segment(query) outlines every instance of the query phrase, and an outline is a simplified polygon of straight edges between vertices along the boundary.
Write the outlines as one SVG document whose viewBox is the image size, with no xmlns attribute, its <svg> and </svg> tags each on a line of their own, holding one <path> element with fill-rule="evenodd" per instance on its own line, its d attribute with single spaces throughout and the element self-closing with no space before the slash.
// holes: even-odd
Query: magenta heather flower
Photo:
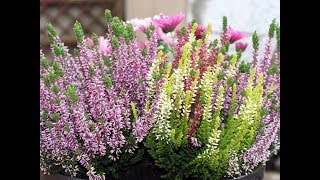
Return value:
<svg viewBox="0 0 320 180">
<path fill-rule="evenodd" d="M 238 50 L 245 51 L 245 50 L 247 47 L 248 43 L 242 42 L 236 42 L 236 49 Z"/>
<path fill-rule="evenodd" d="M 206 30 L 208 26 L 206 25 L 202 25 L 198 24 L 195 32 L 196 39 L 202 39 L 203 34 Z M 188 24 L 189 29 L 190 28 L 192 27 L 192 23 L 190 21 Z M 180 34 L 180 30 L 177 30 L 176 33 L 179 34 Z"/>
<path fill-rule="evenodd" d="M 160 12 L 159 18 L 152 18 L 152 22 L 157 26 L 161 28 L 163 32 L 167 33 L 170 32 L 174 31 L 174 30 L 179 23 L 185 18 L 185 15 L 182 13 L 177 14 L 172 16 L 166 16 L 161 13 Z"/>
<path fill-rule="evenodd" d="M 226 33 L 226 41 L 227 39 L 230 43 L 234 43 L 234 42 L 239 40 L 245 37 L 246 35 L 246 34 L 238 30 L 234 30 L 231 26 L 228 26 Z"/>
</svg>

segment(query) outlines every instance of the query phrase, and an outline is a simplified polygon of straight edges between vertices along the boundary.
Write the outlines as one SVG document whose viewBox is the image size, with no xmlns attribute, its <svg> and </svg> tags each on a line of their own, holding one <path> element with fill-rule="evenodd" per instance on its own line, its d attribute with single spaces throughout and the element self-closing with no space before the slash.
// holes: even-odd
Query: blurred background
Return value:
<svg viewBox="0 0 320 180">
<path fill-rule="evenodd" d="M 213 37 L 217 36 L 221 32 L 222 26 L 222 16 L 228 16 L 228 22 L 234 29 L 238 29 L 248 34 L 247 38 L 242 40 L 246 42 L 251 42 L 251 35 L 256 30 L 260 39 L 260 49 L 263 50 L 264 43 L 267 36 L 269 25 L 274 17 L 280 24 L 280 0 L 196 0 L 40 0 L 40 45 L 46 55 L 50 56 L 49 47 L 49 43 L 45 26 L 46 22 L 51 22 L 58 32 L 63 42 L 72 49 L 76 46 L 76 41 L 73 32 L 73 25 L 76 20 L 80 21 L 86 34 L 89 35 L 93 32 L 103 36 L 106 32 L 106 24 L 104 14 L 104 9 L 110 9 L 113 15 L 125 21 L 134 18 L 144 18 L 156 15 L 160 13 L 167 15 L 172 15 L 182 11 L 186 14 L 186 18 L 180 26 L 184 25 L 193 18 L 197 18 L 198 24 L 204 24 L 211 23 L 213 27 Z M 270 162 L 268 162 L 265 176 L 265 180 L 276 180 L 280 179 L 280 153 L 276 156 L 272 157 Z M 246 60 L 251 58 L 252 47 L 249 45 L 242 57 Z"/>
</svg>

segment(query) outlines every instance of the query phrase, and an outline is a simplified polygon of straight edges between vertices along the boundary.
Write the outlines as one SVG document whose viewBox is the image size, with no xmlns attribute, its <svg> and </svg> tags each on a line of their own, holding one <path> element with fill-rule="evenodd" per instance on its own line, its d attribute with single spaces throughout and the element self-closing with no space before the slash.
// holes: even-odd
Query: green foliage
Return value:
<svg viewBox="0 0 320 180">
<path fill-rule="evenodd" d="M 145 33 L 148 39 L 150 40 L 151 36 L 151 32 L 155 30 L 155 26 L 151 23 L 149 26 L 149 28 L 148 26 Z"/>
<path fill-rule="evenodd" d="M 186 27 L 184 25 L 182 28 L 181 26 L 180 32 L 180 36 L 185 36 L 185 35 L 187 31 Z"/>
<path fill-rule="evenodd" d="M 272 64 L 269 68 L 269 69 L 267 73 L 269 75 L 273 75 L 278 72 L 279 67 L 278 64 Z"/>
<path fill-rule="evenodd" d="M 250 71 L 250 63 L 246 63 L 243 61 L 242 60 L 239 66 L 239 72 L 244 73 L 249 73 Z"/>
<path fill-rule="evenodd" d="M 48 110 L 46 107 L 43 111 L 42 117 L 44 120 L 48 120 Z"/>
<path fill-rule="evenodd" d="M 228 23 L 227 18 L 226 16 L 223 16 L 223 24 L 222 28 L 223 26 L 223 31 L 226 32 L 227 31 L 227 27 Z"/>
<path fill-rule="evenodd" d="M 237 50 L 237 60 L 239 60 L 240 59 L 242 55 L 242 51 L 241 50 Z"/>
<path fill-rule="evenodd" d="M 81 25 L 80 22 L 76 21 L 74 25 L 74 31 L 76 38 L 76 39 L 78 43 L 82 43 L 84 39 L 83 40 L 84 36 L 84 33 Z"/>
<path fill-rule="evenodd" d="M 187 144 L 183 143 L 181 144 L 179 148 L 177 148 L 175 144 L 171 143 L 167 144 L 165 141 L 155 140 L 155 136 L 153 133 L 149 133 L 144 144 L 145 147 L 148 148 L 148 153 L 152 156 L 155 161 L 155 164 L 162 169 L 169 173 L 163 175 L 162 178 L 169 179 L 173 179 L 185 176 L 186 175 L 188 171 L 186 171 L 187 165 L 190 162 L 195 158 L 198 151 L 197 149 L 193 149 L 188 146 Z"/>
<path fill-rule="evenodd" d="M 196 18 L 192 18 L 191 23 L 192 23 L 192 27 L 196 22 L 197 24 L 197 22 Z"/>
<path fill-rule="evenodd" d="M 52 65 L 53 67 L 54 73 L 58 78 L 58 76 L 62 77 L 63 75 L 62 69 L 61 68 L 59 64 L 56 60 L 54 60 Z"/>
<path fill-rule="evenodd" d="M 217 47 L 217 46 L 219 42 L 218 38 L 217 40 L 216 38 L 213 42 L 213 46 L 214 48 Z"/>
<path fill-rule="evenodd" d="M 236 91 L 237 93 L 237 88 L 236 83 L 233 83 L 232 90 L 232 96 L 231 101 L 230 108 L 228 112 L 228 117 L 233 117 L 235 108 L 236 106 L 237 101 L 236 100 L 237 96 Z"/>
<path fill-rule="evenodd" d="M 75 56 L 79 56 L 80 54 L 79 55 L 79 50 L 75 48 L 74 48 L 73 52 Z"/>
<path fill-rule="evenodd" d="M 55 99 L 55 103 L 58 104 L 60 104 L 61 100 L 59 97 L 56 97 Z"/>
<path fill-rule="evenodd" d="M 128 23 L 125 28 L 123 33 L 126 43 L 127 43 L 135 38 L 135 33 L 133 27 L 131 23 Z"/>
<path fill-rule="evenodd" d="M 276 32 L 277 46 L 277 51 L 280 51 L 280 27 L 278 24 L 276 27 Z"/>
<path fill-rule="evenodd" d="M 52 44 L 56 43 L 55 42 L 54 37 L 58 36 L 57 35 L 57 31 L 56 30 L 51 23 L 47 23 L 46 28 L 47 26 L 48 34 L 49 42 Z"/>
<path fill-rule="evenodd" d="M 65 126 L 65 130 L 68 134 L 70 131 L 70 126 L 68 122 L 66 122 Z"/>
<path fill-rule="evenodd" d="M 111 67 L 110 58 L 108 56 L 102 55 L 103 60 L 104 58 L 104 63 L 107 67 Z"/>
<path fill-rule="evenodd" d="M 136 108 L 134 102 L 131 102 L 131 110 L 134 117 L 134 121 L 137 121 L 138 120 L 138 116 Z"/>
<path fill-rule="evenodd" d="M 53 44 L 54 53 L 58 56 L 64 56 L 65 54 L 65 53 L 62 47 L 58 46 L 57 44 Z"/>
<path fill-rule="evenodd" d="M 107 75 L 103 75 L 102 79 L 105 86 L 110 89 L 112 86 L 112 82 L 109 76 Z"/>
<path fill-rule="evenodd" d="M 253 47 L 255 51 L 258 51 L 259 47 L 259 39 L 258 35 L 256 31 L 255 30 L 252 36 L 252 41 Z"/>
<path fill-rule="evenodd" d="M 111 43 L 113 47 L 118 48 L 119 46 L 118 38 L 116 36 L 112 36 L 111 41 Z"/>
<path fill-rule="evenodd" d="M 60 114 L 55 112 L 55 113 L 52 114 L 52 119 L 55 123 L 56 122 L 60 119 Z"/>
<path fill-rule="evenodd" d="M 148 49 L 144 48 L 141 50 L 142 55 L 145 56 L 147 55 L 147 50 Z"/>
<path fill-rule="evenodd" d="M 113 31 L 113 33 L 117 38 L 124 33 L 125 29 L 125 27 L 122 21 L 117 17 L 113 17 L 112 20 L 111 26 Z"/>
<path fill-rule="evenodd" d="M 76 85 L 72 84 L 69 84 L 68 88 L 67 93 L 72 103 L 75 104 L 77 103 L 79 99 L 77 95 L 76 90 L 77 90 Z"/>
<path fill-rule="evenodd" d="M 41 58 L 40 60 L 40 64 L 46 69 L 48 70 L 49 68 L 49 64 L 46 58 Z"/>
<path fill-rule="evenodd" d="M 230 42 L 226 42 L 222 47 L 220 51 L 222 54 L 226 54 L 229 50 Z"/>
<path fill-rule="evenodd" d="M 47 25 L 46 26 L 49 32 L 53 37 L 57 36 L 57 31 L 56 30 L 51 23 L 47 23 Z"/>
<path fill-rule="evenodd" d="M 221 71 L 220 71 L 217 77 L 219 79 L 217 80 L 222 80 L 224 78 L 225 74 L 225 72 Z"/>
<path fill-rule="evenodd" d="M 112 22 L 112 15 L 110 10 L 108 9 L 106 9 L 105 12 L 105 17 L 107 22 L 110 23 Z"/>
<path fill-rule="evenodd" d="M 51 121 L 45 121 L 45 123 L 46 127 L 48 127 L 51 131 L 52 123 Z"/>
<path fill-rule="evenodd" d="M 272 37 L 273 39 L 274 35 L 276 28 L 277 24 L 276 26 L 276 21 L 277 20 L 273 19 L 271 24 L 270 25 L 268 34 L 271 39 Z"/>
<path fill-rule="evenodd" d="M 54 71 L 49 71 L 48 78 L 48 83 L 50 84 L 54 82 L 56 78 L 56 73 L 55 75 Z"/>
<path fill-rule="evenodd" d="M 98 38 L 97 34 L 93 33 L 91 37 L 95 45 L 98 45 Z"/>
</svg>

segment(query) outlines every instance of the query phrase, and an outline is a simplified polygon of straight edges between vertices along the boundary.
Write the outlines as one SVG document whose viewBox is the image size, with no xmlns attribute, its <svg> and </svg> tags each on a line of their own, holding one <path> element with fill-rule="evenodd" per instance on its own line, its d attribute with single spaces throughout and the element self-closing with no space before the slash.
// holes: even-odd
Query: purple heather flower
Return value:
<svg viewBox="0 0 320 180">
<path fill-rule="evenodd" d="M 149 68 L 157 53 L 157 45 L 156 32 L 152 32 L 151 38 L 147 44 L 147 56 L 142 54 L 136 39 L 132 40 L 128 43 L 124 41 L 123 37 L 119 37 L 119 49 L 109 46 L 112 30 L 109 24 L 109 29 L 105 39 L 99 38 L 99 48 L 89 48 L 91 42 L 85 41 L 79 42 L 77 46 L 79 51 L 78 55 L 72 56 L 58 37 L 54 37 L 55 45 L 51 45 L 51 50 L 59 55 L 54 54 L 54 59 L 53 66 L 47 67 L 44 54 L 40 50 L 40 57 L 42 61 L 40 68 L 40 148 L 40 163 L 41 171 L 48 173 L 53 166 L 61 166 L 68 175 L 75 176 L 79 170 L 76 166 L 71 164 L 78 163 L 87 168 L 92 168 L 87 174 L 90 179 L 100 178 L 104 179 L 104 175 L 96 175 L 93 168 L 97 165 L 91 161 L 97 156 L 103 156 L 108 155 L 111 160 L 117 160 L 123 152 L 129 152 L 138 147 L 137 144 L 128 144 L 126 131 L 128 132 L 132 131 L 132 127 L 130 119 L 130 104 L 132 100 L 137 104 L 139 115 L 147 120 L 153 115 L 151 111 L 145 114 L 143 110 L 147 99 L 147 84 L 146 80 Z M 143 129 L 139 142 L 145 137 L 152 124 L 143 123 L 136 125 L 136 129 Z M 105 60 L 106 52 L 110 56 Z M 54 161 L 55 164 L 47 163 Z"/>
</svg>

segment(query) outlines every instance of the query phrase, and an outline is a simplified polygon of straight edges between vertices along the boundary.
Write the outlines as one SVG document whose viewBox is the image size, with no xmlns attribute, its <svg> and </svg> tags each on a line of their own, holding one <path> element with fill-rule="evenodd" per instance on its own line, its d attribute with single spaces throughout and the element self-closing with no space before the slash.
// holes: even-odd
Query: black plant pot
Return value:
<svg viewBox="0 0 320 180">
<path fill-rule="evenodd" d="M 259 166 L 258 167 L 258 168 L 250 174 L 241 176 L 234 179 L 232 180 L 263 180 L 264 176 L 265 168 L 265 166 L 261 165 Z M 230 180 L 232 179 L 227 179 Z"/>
<path fill-rule="evenodd" d="M 120 172 L 119 175 L 120 180 L 160 180 L 161 174 L 162 173 L 151 161 L 147 159 L 143 159 L 143 161 L 133 166 L 128 167 Z M 241 176 L 234 179 L 232 180 L 263 180 L 264 176 L 265 166 L 260 165 L 254 172 L 250 174 Z M 86 180 L 84 179 L 75 178 L 61 175 L 41 175 L 41 176 L 40 180 Z M 226 180 L 230 180 L 232 179 L 228 179 Z"/>
<path fill-rule="evenodd" d="M 161 175 L 163 172 L 156 166 L 154 164 L 151 159 L 151 158 L 146 155 L 144 155 L 141 161 L 133 165 L 127 167 L 123 169 L 119 172 L 118 176 L 120 180 L 160 180 Z M 44 175 L 40 174 L 40 180 L 86 180 L 89 178 L 83 179 L 70 177 L 62 175 Z M 109 179 L 108 177 L 105 178 Z"/>
</svg>

